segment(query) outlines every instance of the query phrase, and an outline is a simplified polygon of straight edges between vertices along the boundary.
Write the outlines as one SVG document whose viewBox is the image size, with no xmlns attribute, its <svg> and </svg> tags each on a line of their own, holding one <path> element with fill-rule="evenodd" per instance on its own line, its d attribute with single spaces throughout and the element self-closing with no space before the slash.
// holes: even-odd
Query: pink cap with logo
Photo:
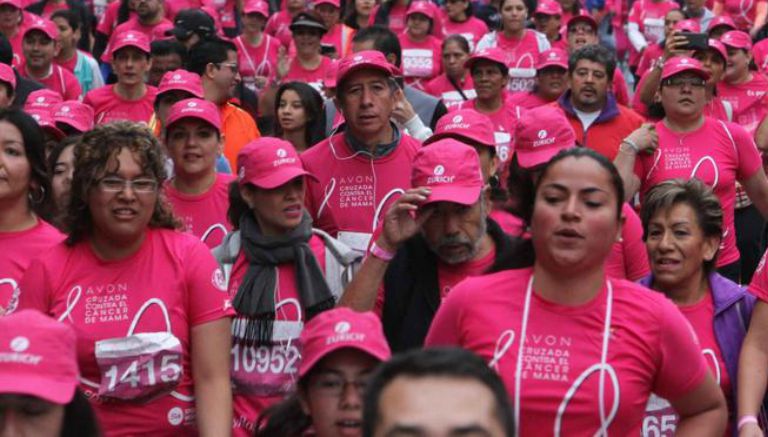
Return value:
<svg viewBox="0 0 768 437">
<path fill-rule="evenodd" d="M 76 350 L 76 336 L 74 330 L 68 325 L 57 321 L 35 310 L 19 310 L 0 319 L 0 394 L 17 394 L 34 396 L 59 405 L 65 405 L 73 399 L 78 383 L 78 368 Z"/>
<path fill-rule="evenodd" d="M 15 90 L 16 86 L 16 78 L 15 73 L 12 67 L 4 63 L 0 63 L 0 81 L 4 82 L 10 85 L 12 90 Z"/>
<path fill-rule="evenodd" d="M 17 9 L 22 9 L 22 2 L 19 0 L 0 0 L 0 6 L 5 5 L 10 5 L 16 8 Z"/>
<path fill-rule="evenodd" d="M 237 156 L 237 163 L 239 182 L 241 186 L 249 183 L 264 189 L 271 189 L 276 188 L 300 176 L 306 176 L 316 180 L 315 176 L 304 169 L 303 164 L 292 144 L 282 139 L 271 137 L 263 137 L 249 143 L 240 150 Z"/>
<path fill-rule="evenodd" d="M 708 41 L 708 47 L 713 50 L 717 51 L 722 57 L 725 63 L 727 63 L 728 56 L 726 47 L 718 40 L 710 38 Z"/>
<path fill-rule="evenodd" d="M 569 28 L 576 23 L 581 21 L 586 22 L 595 29 L 599 28 L 597 22 L 593 16 L 587 12 L 581 9 L 580 13 L 573 16 L 568 20 L 566 27 Z"/>
<path fill-rule="evenodd" d="M 410 6 L 406 12 L 406 17 L 415 14 L 421 14 L 426 16 L 432 20 L 434 20 L 435 15 L 435 11 L 431 4 L 431 2 L 423 0 L 413 1 Z"/>
<path fill-rule="evenodd" d="M 465 66 L 467 69 L 471 69 L 473 65 L 479 61 L 488 61 L 500 64 L 505 68 L 509 68 L 506 63 L 507 59 L 507 55 L 504 50 L 497 47 L 489 47 L 481 50 L 475 53 L 466 61 Z"/>
<path fill-rule="evenodd" d="M 564 50 L 553 48 L 540 53 L 537 60 L 536 69 L 541 70 L 545 68 L 554 66 L 563 68 L 567 70 L 568 68 L 568 54 Z"/>
<path fill-rule="evenodd" d="M 541 106 L 523 112 L 516 127 L 516 147 L 515 151 L 520 167 L 528 169 L 547 162 L 561 150 L 576 147 L 576 137 L 571 125 L 562 111 L 556 107 L 548 106 Z"/>
<path fill-rule="evenodd" d="M 445 138 L 452 138 L 460 141 L 465 140 L 495 149 L 494 125 L 487 116 L 472 109 L 461 109 L 443 115 L 438 121 L 433 135 L 426 140 L 423 144 L 425 146 Z"/>
<path fill-rule="evenodd" d="M 538 4 L 535 10 L 534 14 L 551 15 L 562 15 L 563 11 L 562 7 L 559 2 L 548 0 L 541 0 Z"/>
<path fill-rule="evenodd" d="M 735 48 L 749 51 L 752 47 L 752 41 L 750 36 L 745 32 L 737 30 L 732 30 L 723 34 L 719 39 L 721 43 L 727 46 Z"/>
<path fill-rule="evenodd" d="M 712 18 L 708 27 L 708 32 L 711 32 L 715 28 L 721 26 L 726 26 L 732 29 L 736 29 L 736 25 L 731 17 L 726 15 L 720 15 Z"/>
<path fill-rule="evenodd" d="M 54 105 L 63 101 L 61 94 L 48 88 L 41 89 L 31 92 L 28 96 L 24 106 L 25 111 L 29 112 L 29 110 L 40 109 L 50 110 Z"/>
<path fill-rule="evenodd" d="M 55 120 L 54 120 L 51 108 L 38 108 L 34 109 L 24 109 L 38 124 L 43 130 L 53 136 L 55 139 L 60 140 L 66 136 L 64 132 L 56 126 Z"/>
<path fill-rule="evenodd" d="M 348 55 L 339 61 L 336 84 L 340 84 L 349 74 L 362 69 L 371 69 L 378 70 L 390 76 L 399 75 L 400 73 L 398 68 L 388 62 L 384 55 L 380 51 L 370 50 L 365 50 Z"/>
<path fill-rule="evenodd" d="M 169 71 L 164 74 L 158 86 L 158 90 L 157 95 L 170 91 L 184 91 L 189 93 L 198 98 L 203 98 L 203 89 L 200 76 L 194 73 L 181 69 L 176 69 L 178 70 Z"/>
<path fill-rule="evenodd" d="M 39 31 L 44 33 L 48 37 L 53 40 L 58 39 L 59 33 L 58 28 L 56 24 L 50 20 L 42 18 L 36 18 L 30 22 L 24 30 L 24 35 L 28 35 L 27 34 L 32 31 Z"/>
<path fill-rule="evenodd" d="M 337 7 L 335 8 L 339 8 L 341 7 L 340 0 L 316 0 L 314 3 L 314 7 L 315 7 L 321 4 L 327 4 Z"/>
<path fill-rule="evenodd" d="M 412 164 L 411 183 L 413 187 L 427 187 L 432 191 L 425 204 L 443 201 L 458 203 L 464 205 L 471 205 L 477 202 L 480 196 L 484 183 L 478 155 L 475 149 L 454 139 L 448 138 L 434 142 L 427 147 L 423 147 L 417 151 Z"/>
<path fill-rule="evenodd" d="M 121 49 L 128 47 L 134 47 L 150 55 L 150 42 L 148 38 L 145 34 L 130 30 L 117 35 L 116 34 L 111 43 L 110 56 L 114 56 L 114 53 Z"/>
<path fill-rule="evenodd" d="M 704 69 L 701 63 L 697 60 L 693 58 L 685 56 L 676 56 L 667 60 L 663 65 L 661 79 L 663 80 L 681 73 L 688 71 L 695 73 L 706 80 L 709 78 L 709 74 Z"/>
<path fill-rule="evenodd" d="M 267 3 L 262 0 L 252 0 L 247 2 L 246 2 L 243 8 L 243 12 L 247 15 L 248 14 L 257 13 L 262 15 L 263 17 L 268 18 L 270 14 L 269 13 L 269 7 Z"/>
<path fill-rule="evenodd" d="M 94 111 L 92 107 L 79 101 L 66 101 L 53 106 L 53 118 L 55 123 L 63 123 L 73 128 L 82 133 L 92 129 L 94 122 Z"/>
<path fill-rule="evenodd" d="M 358 312 L 345 307 L 338 307 L 321 313 L 310 320 L 304 327 L 301 337 L 303 358 L 299 367 L 299 378 L 303 377 L 321 360 L 332 353 L 340 349 L 351 348 L 365 353 L 382 362 L 390 358 L 391 352 L 384 334 L 382 325 L 378 317 L 372 312 Z"/>
<path fill-rule="evenodd" d="M 687 20 L 682 20 L 676 23 L 673 28 L 675 31 L 686 32 L 699 33 L 701 30 L 700 24 L 698 21 L 691 19 L 685 19 Z"/>
<path fill-rule="evenodd" d="M 166 122 L 168 128 L 180 120 L 188 118 L 193 118 L 204 121 L 215 127 L 217 130 L 221 130 L 221 120 L 219 111 L 216 105 L 209 101 L 197 98 L 192 98 L 179 101 L 171 106 Z"/>
</svg>

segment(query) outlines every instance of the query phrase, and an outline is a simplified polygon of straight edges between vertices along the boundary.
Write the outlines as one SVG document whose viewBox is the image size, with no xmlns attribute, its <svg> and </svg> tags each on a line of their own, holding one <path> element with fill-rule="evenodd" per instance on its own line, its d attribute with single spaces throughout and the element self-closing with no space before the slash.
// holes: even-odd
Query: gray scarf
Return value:
<svg viewBox="0 0 768 437">
<path fill-rule="evenodd" d="M 245 332 L 242 338 L 246 344 L 266 345 L 271 344 L 273 323 L 276 315 L 274 293 L 277 282 L 277 265 L 284 263 L 294 263 L 299 298 L 306 322 L 324 310 L 333 308 L 335 301 L 313 252 L 308 243 L 312 235 L 312 220 L 306 210 L 300 225 L 287 234 L 279 236 L 267 236 L 263 235 L 252 214 L 245 214 L 241 217 L 239 225 L 243 250 L 249 265 L 233 303 L 241 323 L 245 323 Z"/>
</svg>

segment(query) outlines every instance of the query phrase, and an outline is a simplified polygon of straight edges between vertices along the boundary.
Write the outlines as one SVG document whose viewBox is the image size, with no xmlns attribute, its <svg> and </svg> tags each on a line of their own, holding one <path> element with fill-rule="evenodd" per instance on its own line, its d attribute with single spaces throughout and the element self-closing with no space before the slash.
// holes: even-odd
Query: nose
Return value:
<svg viewBox="0 0 768 437">
<path fill-rule="evenodd" d="M 443 216 L 443 226 L 444 232 L 446 236 L 450 236 L 457 235 L 460 230 L 461 217 L 457 214 L 452 213 L 448 213 Z"/>
<path fill-rule="evenodd" d="M 11 407 L 0 412 L 0 437 L 15 437 L 24 436 L 25 434 L 18 417 L 18 416 Z"/>
<path fill-rule="evenodd" d="M 562 219 L 565 221 L 574 221 L 580 219 L 580 213 L 578 203 L 578 199 L 574 196 L 570 196 L 564 204 L 562 212 Z"/>
<path fill-rule="evenodd" d="M 340 399 L 340 406 L 344 409 L 359 409 L 362 405 L 362 401 L 360 389 L 358 389 L 355 383 L 351 383 L 347 382 L 344 386 Z"/>
<path fill-rule="evenodd" d="M 361 105 L 364 106 L 372 106 L 373 104 L 373 98 L 372 91 L 367 87 L 363 87 L 361 98 Z"/>
<path fill-rule="evenodd" d="M 668 251 L 672 249 L 673 245 L 672 235 L 671 232 L 664 230 L 659 240 L 658 245 L 658 249 L 661 251 Z"/>
</svg>

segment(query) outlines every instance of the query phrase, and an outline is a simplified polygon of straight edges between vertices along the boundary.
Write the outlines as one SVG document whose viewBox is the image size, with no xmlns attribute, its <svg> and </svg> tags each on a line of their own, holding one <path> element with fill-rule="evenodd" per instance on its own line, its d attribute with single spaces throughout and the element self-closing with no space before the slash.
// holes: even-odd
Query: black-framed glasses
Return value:
<svg viewBox="0 0 768 437">
<path fill-rule="evenodd" d="M 312 382 L 310 387 L 319 394 L 326 397 L 341 397 L 344 393 L 349 385 L 352 385 L 356 390 L 359 395 L 362 395 L 368 385 L 369 379 L 368 377 L 352 380 L 351 381 L 344 378 L 339 375 L 331 374 L 317 376 Z"/>
<path fill-rule="evenodd" d="M 145 193 L 143 194 L 153 193 L 158 189 L 158 183 L 156 180 L 148 178 L 140 178 L 132 180 L 128 180 L 116 177 L 106 177 L 99 180 L 98 185 L 102 191 L 115 193 L 120 192 L 128 188 L 137 193 Z"/>
<path fill-rule="evenodd" d="M 674 77 L 667 79 L 663 82 L 664 86 L 675 88 L 680 88 L 684 86 L 688 86 L 694 88 L 703 88 L 706 84 L 706 80 L 702 78 L 696 77 Z"/>
</svg>

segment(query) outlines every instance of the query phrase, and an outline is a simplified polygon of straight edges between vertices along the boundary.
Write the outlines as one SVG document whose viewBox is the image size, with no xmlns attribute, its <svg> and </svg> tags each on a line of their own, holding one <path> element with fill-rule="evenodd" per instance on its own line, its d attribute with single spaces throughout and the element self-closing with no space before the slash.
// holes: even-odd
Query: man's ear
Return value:
<svg viewBox="0 0 768 437">
<path fill-rule="evenodd" d="M 208 77 L 210 78 L 214 77 L 217 69 L 217 66 L 213 63 L 208 63 L 205 67 L 203 74 L 203 75 Z"/>
</svg>

